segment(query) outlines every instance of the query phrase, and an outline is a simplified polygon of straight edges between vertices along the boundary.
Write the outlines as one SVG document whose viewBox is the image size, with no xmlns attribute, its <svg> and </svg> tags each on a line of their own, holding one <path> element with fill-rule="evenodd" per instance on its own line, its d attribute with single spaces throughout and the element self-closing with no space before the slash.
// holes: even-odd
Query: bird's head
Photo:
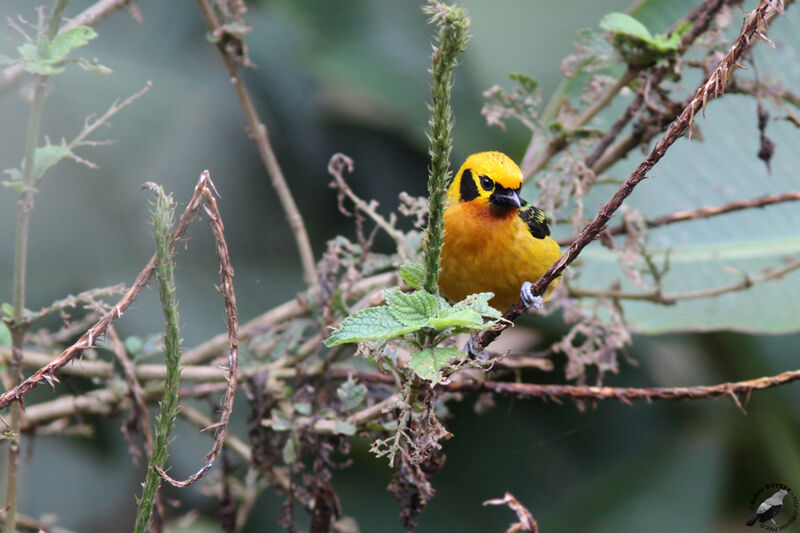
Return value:
<svg viewBox="0 0 800 533">
<path fill-rule="evenodd" d="M 519 192 L 522 181 L 522 173 L 517 164 L 505 155 L 499 152 L 481 152 L 469 156 L 451 182 L 448 191 L 448 201 L 452 203 L 463 202 L 469 202 L 492 216 L 503 217 L 516 214 L 521 204 Z"/>
</svg>

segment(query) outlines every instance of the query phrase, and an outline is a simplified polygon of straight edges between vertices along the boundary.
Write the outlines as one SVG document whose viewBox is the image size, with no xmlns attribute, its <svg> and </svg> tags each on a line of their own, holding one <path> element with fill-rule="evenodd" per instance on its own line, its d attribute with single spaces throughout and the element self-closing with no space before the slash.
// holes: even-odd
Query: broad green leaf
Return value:
<svg viewBox="0 0 800 533">
<path fill-rule="evenodd" d="M 460 310 L 450 309 L 445 309 L 440 311 L 438 315 L 429 320 L 429 325 L 435 329 L 440 331 L 450 327 L 468 328 L 473 329 L 482 327 L 484 323 L 481 314 L 471 309 L 464 309 Z"/>
<path fill-rule="evenodd" d="M 49 145 L 36 148 L 34 161 L 33 178 L 34 183 L 40 181 L 48 171 L 63 159 L 74 157 L 74 154 L 66 146 L 56 145 Z"/>
<path fill-rule="evenodd" d="M 639 21 L 627 14 L 618 12 L 613 12 L 604 16 L 599 23 L 601 29 L 617 34 L 622 34 L 649 43 L 653 43 L 653 37 L 649 30 Z"/>
<path fill-rule="evenodd" d="M 365 385 L 358 382 L 350 376 L 346 381 L 339 386 L 336 392 L 344 410 L 351 410 L 358 406 L 364 399 L 366 395 L 367 389 Z"/>
<path fill-rule="evenodd" d="M 2 309 L 3 313 L 9 317 L 12 317 L 14 314 L 13 306 L 9 303 L 5 302 L 1 304 L 0 308 Z"/>
<path fill-rule="evenodd" d="M 411 293 L 395 292 L 386 292 L 386 303 L 394 319 L 406 326 L 415 326 L 417 329 L 425 326 L 431 317 L 435 316 L 439 309 L 439 305 L 437 297 L 424 291 L 420 290 Z"/>
<path fill-rule="evenodd" d="M 415 289 L 421 290 L 424 281 L 425 273 L 424 267 L 419 264 L 405 264 L 400 267 L 401 278 L 410 286 Z"/>
<path fill-rule="evenodd" d="M 403 335 L 420 329 L 420 327 L 404 325 L 393 316 L 387 305 L 368 308 L 357 312 L 345 318 L 340 329 L 333 331 L 328 339 L 324 341 L 326 346 L 334 346 L 339 344 L 371 340 L 387 339 Z"/>
<path fill-rule="evenodd" d="M 449 347 L 447 348 L 427 348 L 413 355 L 408 365 L 420 378 L 431 381 L 432 386 L 442 381 L 442 375 L 441 370 L 445 367 L 454 359 L 462 359 L 465 354 L 457 348 Z"/>
<path fill-rule="evenodd" d="M 38 51 L 36 45 L 30 43 L 26 43 L 19 46 L 17 49 L 21 57 L 32 60 L 38 60 Z"/>
<path fill-rule="evenodd" d="M 71 51 L 87 44 L 91 40 L 97 37 L 97 33 L 92 28 L 85 26 L 80 26 L 60 33 L 50 42 L 49 49 L 49 55 L 46 59 L 52 62 L 63 60 Z"/>
</svg>

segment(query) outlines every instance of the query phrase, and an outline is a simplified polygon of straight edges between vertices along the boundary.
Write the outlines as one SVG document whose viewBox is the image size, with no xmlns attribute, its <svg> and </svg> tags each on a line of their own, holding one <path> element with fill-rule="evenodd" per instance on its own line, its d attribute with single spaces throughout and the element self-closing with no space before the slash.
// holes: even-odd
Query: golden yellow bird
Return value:
<svg viewBox="0 0 800 533">
<path fill-rule="evenodd" d="M 444 216 L 444 244 L 442 254 L 442 269 L 439 279 L 439 287 L 444 296 L 456 302 L 473 293 L 490 291 L 495 295 L 490 304 L 503 312 L 521 297 L 527 306 L 540 307 L 543 299 L 530 297 L 530 281 L 536 281 L 561 255 L 560 246 L 549 236 L 550 232 L 544 212 L 521 199 L 519 193 L 522 182 L 522 172 L 516 163 L 501 152 L 483 152 L 470 155 L 449 184 Z M 546 300 L 557 283 L 558 278 L 549 287 L 544 296 Z"/>
</svg>

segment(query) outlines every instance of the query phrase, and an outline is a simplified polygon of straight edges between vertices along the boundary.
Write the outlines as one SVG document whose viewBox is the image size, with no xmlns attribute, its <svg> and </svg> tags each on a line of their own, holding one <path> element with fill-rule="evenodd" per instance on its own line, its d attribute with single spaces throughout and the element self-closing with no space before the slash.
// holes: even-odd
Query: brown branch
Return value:
<svg viewBox="0 0 800 533">
<path fill-rule="evenodd" d="M 209 172 L 205 170 L 201 178 L 202 187 L 198 186 L 204 199 L 203 206 L 215 239 L 217 253 L 220 263 L 220 284 L 217 288 L 224 298 L 227 318 L 228 341 L 229 347 L 226 374 L 227 385 L 224 396 L 219 421 L 213 425 L 215 429 L 215 440 L 211 450 L 205 457 L 206 463 L 196 472 L 183 481 L 175 480 L 157 466 L 156 470 L 163 479 L 175 486 L 185 487 L 201 479 L 213 465 L 222 450 L 228 422 L 233 409 L 238 373 L 238 318 L 233 281 L 234 271 L 230 261 L 230 256 L 224 233 L 224 227 L 213 190 Z"/>
<path fill-rule="evenodd" d="M 60 28 L 59 33 L 81 26 L 91 26 L 104 19 L 117 10 L 128 4 L 131 0 L 100 0 L 67 22 Z M 17 64 L 0 70 L 0 95 L 4 94 L 16 87 L 27 73 L 21 65 Z"/>
<path fill-rule="evenodd" d="M 539 533 L 538 524 L 528 509 L 518 501 L 512 493 L 506 492 L 503 498 L 491 499 L 483 502 L 483 506 L 492 505 L 506 505 L 517 515 L 518 521 L 512 524 L 506 531 L 506 533 L 516 533 L 521 532 Z"/>
<path fill-rule="evenodd" d="M 0 395 L 0 409 L 5 408 L 15 401 L 22 402 L 23 396 L 45 381 L 50 382 L 56 372 L 85 350 L 94 347 L 96 341 L 112 323 L 119 319 L 128 308 L 135 300 L 151 278 L 155 268 L 156 258 L 154 254 L 144 268 L 139 274 L 131 287 L 116 304 L 116 305 L 99 320 L 74 343 L 58 356 L 14 388 Z M 178 225 L 172 235 L 172 248 L 178 243 L 204 203 L 205 199 L 204 191 L 209 190 L 205 173 L 200 178 L 190 201 L 180 219 Z"/>
<path fill-rule="evenodd" d="M 295 239 L 302 265 L 306 284 L 314 295 L 318 294 L 319 284 L 313 253 L 304 222 L 270 143 L 266 126 L 261 120 L 240 72 L 236 60 L 229 52 L 226 43 L 232 40 L 236 41 L 239 49 L 245 49 L 238 37 L 227 35 L 217 35 L 221 27 L 213 8 L 208 0 L 196 0 L 212 34 L 218 37 L 217 47 L 222 57 L 247 120 L 249 133 L 270 176 L 272 184 L 278 196 Z"/>
<path fill-rule="evenodd" d="M 616 400 L 628 404 L 633 400 L 681 400 L 712 399 L 730 395 L 739 406 L 738 394 L 748 395 L 755 390 L 762 390 L 781 386 L 800 380 L 800 370 L 792 370 L 774 376 L 770 376 L 744 381 L 724 383 L 710 386 L 648 388 L 574 386 L 570 385 L 549 385 L 488 381 L 454 381 L 445 385 L 436 386 L 448 392 L 488 392 L 511 395 L 523 398 L 535 398 L 559 402 L 563 398 L 594 400 Z"/>
<path fill-rule="evenodd" d="M 758 208 L 775 204 L 796 201 L 800 201 L 800 191 L 795 191 L 778 194 L 762 196 L 751 200 L 735 201 L 720 206 L 707 206 L 691 210 L 680 211 L 645 221 L 645 225 L 649 228 L 654 228 L 678 222 L 707 218 L 723 214 L 751 208 Z M 613 236 L 627 233 L 628 227 L 624 224 L 604 230 L 604 233 Z M 557 241 L 560 246 L 568 246 L 576 240 L 575 236 Z"/>
<path fill-rule="evenodd" d="M 695 114 L 705 108 L 707 101 L 723 94 L 726 85 L 739 61 L 752 46 L 756 37 L 761 36 L 776 13 L 770 0 L 761 0 L 758 7 L 750 13 L 740 33 L 726 56 L 712 74 L 699 88 L 690 102 L 681 113 L 670 125 L 664 135 L 656 144 L 650 153 L 619 188 L 613 196 L 600 210 L 595 217 L 582 231 L 564 255 L 550 267 L 532 287 L 530 292 L 535 296 L 542 295 L 549 284 L 560 275 L 567 266 L 578 257 L 584 247 L 597 237 L 613 215 L 641 181 L 645 179 L 646 175 L 665 154 L 669 147 L 675 142 L 691 127 Z M 512 324 L 526 309 L 521 300 L 510 307 L 503 316 L 503 326 L 496 330 L 484 332 L 481 336 L 477 348 L 479 350 L 491 343 L 508 325 Z"/>
</svg>

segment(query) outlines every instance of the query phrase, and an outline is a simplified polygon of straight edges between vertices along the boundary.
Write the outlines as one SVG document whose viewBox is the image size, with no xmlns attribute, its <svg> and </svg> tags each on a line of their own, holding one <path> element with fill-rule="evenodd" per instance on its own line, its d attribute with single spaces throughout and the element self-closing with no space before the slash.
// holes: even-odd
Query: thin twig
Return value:
<svg viewBox="0 0 800 533">
<path fill-rule="evenodd" d="M 357 209 L 362 211 L 368 216 L 396 242 L 398 252 L 404 260 L 410 258 L 412 253 L 403 233 L 395 227 L 393 223 L 388 221 L 375 210 L 375 201 L 368 203 L 357 196 L 347 184 L 343 176 L 344 170 L 352 174 L 354 166 L 353 160 L 344 154 L 338 153 L 332 156 L 328 165 L 328 172 L 334 179 L 330 186 L 338 190 L 340 198 L 339 203 L 341 210 L 343 196 L 347 196 L 354 204 Z"/>
<path fill-rule="evenodd" d="M 777 12 L 772 8 L 773 2 L 769 0 L 761 0 L 758 7 L 750 13 L 740 33 L 726 56 L 712 74 L 699 88 L 690 102 L 681 113 L 670 125 L 664 135 L 656 144 L 650 153 L 626 180 L 612 197 L 600 210 L 592 221 L 583 230 L 564 255 L 550 267 L 546 273 L 532 286 L 531 293 L 535 296 L 543 294 L 548 285 L 562 273 L 566 266 L 576 259 L 586 245 L 596 238 L 625 200 L 653 167 L 665 154 L 669 147 L 691 127 L 695 114 L 705 108 L 708 101 L 721 95 L 739 60 L 748 52 L 755 42 L 756 36 L 763 36 L 771 20 Z M 504 321 L 499 329 L 485 332 L 480 336 L 478 351 L 486 346 L 519 317 L 525 309 L 523 302 L 518 300 L 503 316 Z"/>
<path fill-rule="evenodd" d="M 249 133 L 270 176 L 272 184 L 278 196 L 295 239 L 304 272 L 304 279 L 312 294 L 317 295 L 319 290 L 319 280 L 317 275 L 313 253 L 304 222 L 270 143 L 266 126 L 260 118 L 236 62 L 227 49 L 225 40 L 221 35 L 216 45 L 222 57 L 247 120 Z M 209 0 L 197 0 L 198 6 L 213 36 L 220 30 L 220 24 Z M 235 40 L 239 37 L 229 36 Z"/>
<path fill-rule="evenodd" d="M 645 225 L 649 228 L 654 228 L 678 222 L 701 219 L 746 209 L 763 207 L 770 205 L 788 202 L 800 201 L 800 191 L 795 191 L 763 196 L 754 199 L 739 201 L 734 201 L 720 206 L 707 206 L 695 209 L 676 212 L 653 219 L 645 221 Z M 623 224 L 603 231 L 604 233 L 613 236 L 627 233 L 628 227 Z M 575 236 L 557 241 L 560 246 L 568 246 L 576 240 Z"/>
<path fill-rule="evenodd" d="M 523 505 L 518 501 L 512 493 L 506 492 L 503 498 L 491 499 L 483 502 L 483 506 L 492 505 L 506 505 L 517 515 L 518 521 L 512 524 L 506 531 L 506 533 L 516 533 L 520 531 L 534 533 L 538 533 L 538 523 L 533 517 L 531 512 Z"/>
<path fill-rule="evenodd" d="M 185 487 L 201 479 L 213 465 L 222 449 L 228 422 L 233 409 L 238 373 L 238 353 L 239 349 L 238 328 L 238 316 L 233 281 L 234 271 L 230 261 L 230 256 L 224 234 L 224 228 L 216 200 L 212 192 L 213 188 L 208 171 L 203 171 L 203 177 L 210 186 L 203 188 L 202 194 L 204 198 L 203 208 L 208 218 L 215 240 L 217 253 L 220 263 L 220 284 L 218 288 L 224 299 L 227 318 L 228 341 L 229 347 L 226 374 L 227 387 L 224 396 L 219 420 L 215 425 L 215 440 L 212 449 L 206 456 L 204 465 L 196 472 L 183 481 L 176 480 L 164 472 L 160 467 L 155 467 L 160 476 L 174 486 Z"/>
<path fill-rule="evenodd" d="M 787 274 L 800 268 L 800 259 L 794 259 L 783 265 L 764 270 L 756 276 L 745 275 L 740 282 L 699 290 L 672 293 L 662 293 L 658 291 L 642 292 L 634 292 L 615 290 L 599 290 L 570 287 L 569 291 L 571 296 L 615 299 L 638 300 L 649 301 L 660 304 L 671 305 L 681 301 L 713 297 L 724 294 L 746 290 L 757 284 L 781 278 Z"/>
</svg>

